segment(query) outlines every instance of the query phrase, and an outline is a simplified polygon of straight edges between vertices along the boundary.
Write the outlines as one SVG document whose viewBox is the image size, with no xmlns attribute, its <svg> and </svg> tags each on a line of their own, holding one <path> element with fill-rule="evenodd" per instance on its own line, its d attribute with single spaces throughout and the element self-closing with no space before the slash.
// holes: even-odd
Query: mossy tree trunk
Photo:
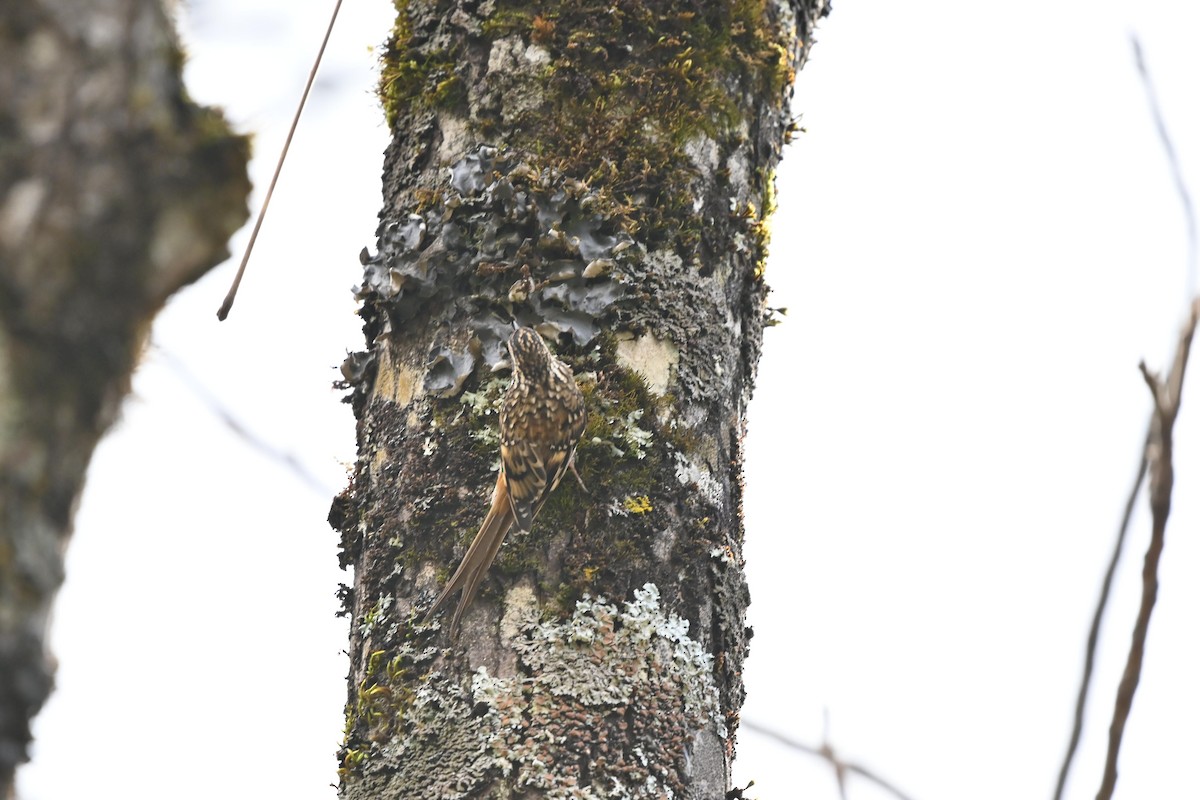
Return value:
<svg viewBox="0 0 1200 800">
<path fill-rule="evenodd" d="M 220 115 L 188 102 L 180 81 L 181 56 L 170 19 L 159 0 L 115 0 L 105 3 L 79 3 L 62 0 L 6 1 L 0 9 L 0 699 L 0 796 L 10 797 L 16 765 L 26 758 L 30 721 L 50 692 L 53 673 L 44 644 L 51 603 L 62 579 L 65 544 L 92 450 L 117 414 L 150 322 L 167 297 L 224 259 L 227 239 L 246 218 L 246 141 L 231 135 Z"/>
<path fill-rule="evenodd" d="M 725 0 L 510 3 L 505 0 L 397 0 L 397 21 L 384 61 L 381 90 L 394 138 L 387 154 L 377 253 L 363 252 L 362 312 L 368 349 L 348 358 L 343 370 L 359 423 L 359 458 L 352 484 L 330 511 L 355 580 L 344 596 L 351 623 L 351 669 L 340 791 L 348 798 L 513 796 L 714 798 L 726 795 L 743 688 L 748 593 L 742 568 L 741 440 L 767 312 L 762 271 L 774 170 L 790 126 L 788 106 L 794 72 L 804 59 L 823 0 Z M 568 477 L 525 536 L 510 536 L 455 640 L 444 625 L 419 621 L 473 538 L 487 506 L 498 462 L 496 412 L 505 384 L 502 346 L 514 322 L 538 327 L 573 368 L 586 399 L 590 419 L 576 458 L 587 492 Z"/>
</svg>

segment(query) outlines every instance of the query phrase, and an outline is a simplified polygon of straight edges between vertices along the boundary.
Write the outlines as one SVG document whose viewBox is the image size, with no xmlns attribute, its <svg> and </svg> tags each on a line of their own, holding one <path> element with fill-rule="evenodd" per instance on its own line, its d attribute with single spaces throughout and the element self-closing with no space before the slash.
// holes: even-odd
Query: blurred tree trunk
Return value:
<svg viewBox="0 0 1200 800">
<path fill-rule="evenodd" d="M 804 61 L 824 0 L 724 0 L 513 3 L 506 0 L 396 0 L 398 18 L 383 61 L 381 93 L 394 137 L 387 154 L 377 254 L 363 253 L 362 315 L 368 350 L 349 356 L 342 369 L 358 421 L 359 457 L 352 484 L 330 511 L 355 581 L 344 593 L 351 624 L 351 669 L 340 787 L 344 797 L 725 797 L 742 699 L 748 595 L 742 568 L 741 440 L 767 313 L 763 269 L 775 166 L 792 123 L 788 108 L 794 71 Z M 419 620 L 461 558 L 486 511 L 498 461 L 496 410 L 506 384 L 502 347 L 513 322 L 537 327 L 573 368 L 586 397 L 589 422 L 576 458 L 588 493 L 568 477 L 524 536 L 510 536 L 455 640 L 444 619 L 426 625 Z"/>
<path fill-rule="evenodd" d="M 191 104 L 180 83 L 181 58 L 170 18 L 158 0 L 112 0 L 98 4 L 63 0 L 5 2 L 0 13 L 0 613 L 0 796 L 10 796 L 15 768 L 26 756 L 30 721 L 51 690 L 53 668 L 45 644 L 49 611 L 63 574 L 63 556 L 87 466 L 97 441 L 115 419 L 150 323 L 169 295 L 223 259 L 228 238 L 246 218 L 246 140 L 231 136 L 220 114 Z"/>
</svg>

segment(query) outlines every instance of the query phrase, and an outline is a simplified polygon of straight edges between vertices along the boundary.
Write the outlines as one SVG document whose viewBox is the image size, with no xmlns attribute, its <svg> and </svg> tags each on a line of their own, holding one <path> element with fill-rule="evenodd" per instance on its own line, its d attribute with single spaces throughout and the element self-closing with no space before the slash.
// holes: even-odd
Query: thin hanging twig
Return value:
<svg viewBox="0 0 1200 800">
<path fill-rule="evenodd" d="M 217 314 L 219 321 L 225 321 L 233 304 L 259 231 L 262 224 L 301 115 L 307 100 L 341 6 L 343 0 L 337 0 L 321 45 L 308 77 L 303 94 L 298 105 L 274 171 L 268 190 L 261 206 L 247 246 L 237 272 L 229 290 Z"/>
</svg>

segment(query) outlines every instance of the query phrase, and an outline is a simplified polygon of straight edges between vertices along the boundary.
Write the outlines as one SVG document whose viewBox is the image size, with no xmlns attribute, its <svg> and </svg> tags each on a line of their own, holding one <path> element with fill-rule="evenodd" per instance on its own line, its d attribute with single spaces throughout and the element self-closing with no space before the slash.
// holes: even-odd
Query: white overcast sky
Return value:
<svg viewBox="0 0 1200 800">
<path fill-rule="evenodd" d="M 1189 291 L 1184 220 L 1133 63 L 1128 35 L 1138 32 L 1189 182 L 1200 193 L 1200 10 L 1177 0 L 1004 4 L 942 0 L 919 3 L 838 0 L 798 81 L 796 107 L 807 130 L 785 153 L 768 278 L 787 320 L 768 332 L 747 445 L 747 552 L 754 629 L 743 717 L 815 745 L 827 712 L 834 744 L 921 800 L 1049 798 L 1066 741 L 1089 619 L 1150 409 L 1136 363 L 1167 364 Z M 352 414 L 330 387 L 344 353 L 361 345 L 350 287 L 359 279 L 358 249 L 373 245 L 386 131 L 372 93 L 375 54 L 392 20 L 387 0 L 350 0 L 345 7 L 230 321 L 213 316 L 236 266 L 229 262 L 172 301 L 158 322 L 121 422 L 96 450 L 52 630 L 60 688 L 36 723 L 35 759 L 18 780 L 24 800 L 118 794 L 127 800 L 250 796 L 330 799 L 342 722 L 347 622 L 335 618 L 336 538 L 323 519 L 354 455 Z M 1200 751 L 1199 398 L 1192 382 L 1177 428 L 1177 488 L 1143 677 L 1120 763 L 1119 797 L 1196 798 L 1195 754 Z M 256 134 L 256 209 L 333 0 L 193 0 L 185 17 L 189 88 L 198 100 L 225 106 L 239 129 Z M 1149 524 L 1141 502 L 1105 631 L 1089 724 L 1067 797 L 1095 796 L 1115 687 L 1131 630 Z M 734 774 L 754 798 L 836 798 L 828 768 L 744 731 Z M 248 446 L 220 416 L 227 413 L 280 458 Z M 887 797 L 866 783 L 851 784 L 851 800 Z"/>
</svg>

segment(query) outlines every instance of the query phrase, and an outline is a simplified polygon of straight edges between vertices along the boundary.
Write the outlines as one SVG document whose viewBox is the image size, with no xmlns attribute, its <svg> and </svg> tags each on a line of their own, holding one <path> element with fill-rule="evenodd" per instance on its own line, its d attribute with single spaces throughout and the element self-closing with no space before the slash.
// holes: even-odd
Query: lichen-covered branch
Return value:
<svg viewBox="0 0 1200 800">
<path fill-rule="evenodd" d="M 30 721 L 49 693 L 53 673 L 45 649 L 46 623 L 61 579 L 64 548 L 92 449 L 116 416 L 151 320 L 169 295 L 223 259 L 227 239 L 246 217 L 246 141 L 232 136 L 218 113 L 192 105 L 180 85 L 181 56 L 168 15 L 157 0 L 121 0 L 100 4 L 32 0 L 5 4 L 0 12 L 0 521 L 0 752 L 0 795 L 8 796 L 16 765 L 26 757 Z"/>
<path fill-rule="evenodd" d="M 714 797 L 727 792 L 748 639 L 741 519 L 741 440 L 766 316 L 763 268 L 775 168 L 790 127 L 790 86 L 826 4 L 772 0 L 522 4 L 497 0 L 397 0 L 397 20 L 383 60 L 381 94 L 394 135 L 385 166 L 385 202 L 375 252 L 364 250 L 361 298 L 367 349 L 348 358 L 342 370 L 359 422 L 359 458 L 352 484 L 330 511 L 355 582 L 345 590 L 352 659 L 341 791 L 347 797 L 462 797 L 538 789 L 549 797 Z M 585 397 L 589 421 L 576 453 L 586 491 L 568 479 L 549 500 L 528 534 L 509 538 L 456 638 L 421 618 L 479 527 L 497 463 L 496 412 L 506 384 L 503 344 L 514 323 L 536 327 L 573 369 Z"/>
</svg>

